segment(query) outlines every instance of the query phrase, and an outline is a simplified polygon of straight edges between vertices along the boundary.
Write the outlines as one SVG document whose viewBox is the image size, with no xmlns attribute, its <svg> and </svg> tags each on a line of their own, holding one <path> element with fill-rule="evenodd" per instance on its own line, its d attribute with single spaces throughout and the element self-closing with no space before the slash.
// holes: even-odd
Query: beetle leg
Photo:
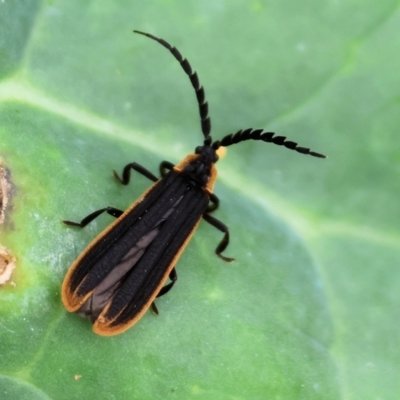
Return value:
<svg viewBox="0 0 400 400">
<path fill-rule="evenodd" d="M 154 301 L 151 303 L 151 308 L 153 312 L 157 315 L 159 314 L 158 308 L 157 307 Z"/>
<path fill-rule="evenodd" d="M 79 223 L 71 221 L 65 220 L 61 221 L 65 224 L 71 226 L 75 226 L 83 228 L 84 227 L 100 215 L 105 212 L 106 212 L 110 215 L 116 218 L 120 217 L 123 213 L 124 211 L 117 209 L 113 207 L 108 207 L 101 209 L 94 212 L 90 214 L 81 220 Z"/>
<path fill-rule="evenodd" d="M 169 276 L 169 280 L 170 278 L 171 282 L 163 287 L 160 291 L 156 297 L 160 297 L 164 295 L 171 290 L 177 280 L 177 274 L 175 268 L 173 268 L 170 273 Z M 156 314 L 158 315 L 159 313 L 155 303 L 155 301 L 153 301 L 151 305 L 152 311 Z"/>
<path fill-rule="evenodd" d="M 207 214 L 212 212 L 218 209 L 219 205 L 219 199 L 215 194 L 211 193 L 209 194 L 210 202 L 206 210 L 206 212 Z"/>
<path fill-rule="evenodd" d="M 175 268 L 175 266 L 171 271 L 169 275 L 169 280 L 170 278 L 171 282 L 163 287 L 161 289 L 157 296 L 158 297 L 160 297 L 167 293 L 171 290 L 178 278 L 177 275 Z"/>
<path fill-rule="evenodd" d="M 215 251 L 217 255 L 225 261 L 230 262 L 234 261 L 234 259 L 232 258 L 226 257 L 221 254 L 226 248 L 228 246 L 229 242 L 229 230 L 227 226 L 217 219 L 207 213 L 203 214 L 203 219 L 219 230 L 224 233 L 224 237 L 223 238 L 218 245 Z"/>
<path fill-rule="evenodd" d="M 168 171 L 173 169 L 175 165 L 168 161 L 162 161 L 160 164 L 159 168 L 160 172 L 160 174 L 163 178 L 167 173 Z"/>
<path fill-rule="evenodd" d="M 148 170 L 139 164 L 135 162 L 127 164 L 124 168 L 122 175 L 122 179 L 121 179 L 114 169 L 113 173 L 114 177 L 118 182 L 119 182 L 124 185 L 128 184 L 130 180 L 131 169 L 132 169 L 138 172 L 154 182 L 155 182 L 159 179 L 158 178 Z"/>
</svg>

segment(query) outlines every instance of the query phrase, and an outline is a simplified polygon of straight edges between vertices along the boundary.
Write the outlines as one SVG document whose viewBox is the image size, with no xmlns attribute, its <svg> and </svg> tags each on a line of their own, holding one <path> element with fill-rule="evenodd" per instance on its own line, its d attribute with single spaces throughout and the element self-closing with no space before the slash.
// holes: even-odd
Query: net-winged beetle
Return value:
<svg viewBox="0 0 400 400">
<path fill-rule="evenodd" d="M 196 148 L 195 153 L 187 156 L 177 166 L 164 160 L 160 165 L 161 178 L 159 179 L 144 167 L 134 162 L 124 166 L 121 179 L 114 170 L 114 177 L 121 183 L 125 185 L 129 184 L 131 168 L 153 181 L 153 185 L 136 201 L 125 212 L 112 207 L 108 207 L 95 211 L 79 222 L 63 221 L 68 225 L 84 227 L 102 213 L 106 212 L 117 219 L 90 243 L 69 269 L 62 286 L 62 300 L 67 310 L 89 318 L 93 324 L 94 333 L 106 336 L 119 334 L 135 324 L 150 306 L 156 311 L 154 300 L 168 292 L 177 280 L 175 265 L 202 218 L 225 234 L 216 248 L 216 254 L 225 261 L 234 260 L 222 254 L 229 242 L 229 230 L 225 225 L 210 214 L 218 208 L 219 200 L 212 192 L 217 174 L 215 164 L 218 160 L 217 150 L 222 146 L 228 146 L 247 140 L 259 140 L 285 146 L 300 153 L 322 158 L 326 156 L 298 145 L 282 136 L 274 136 L 274 132 L 265 132 L 261 129 L 244 129 L 213 142 L 210 135 L 211 125 L 204 89 L 200 84 L 197 74 L 177 49 L 164 40 L 140 31 L 133 31 L 156 41 L 170 51 L 188 76 L 196 94 L 204 140 L 203 145 Z M 172 281 L 163 286 L 168 278 Z"/>
</svg>

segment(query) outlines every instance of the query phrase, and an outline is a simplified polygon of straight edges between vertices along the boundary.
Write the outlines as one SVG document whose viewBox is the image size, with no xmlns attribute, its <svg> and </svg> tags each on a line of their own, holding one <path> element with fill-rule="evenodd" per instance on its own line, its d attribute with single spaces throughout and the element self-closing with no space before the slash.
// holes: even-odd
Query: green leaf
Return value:
<svg viewBox="0 0 400 400">
<path fill-rule="evenodd" d="M 17 258 L 11 282 L 0 288 L 1 399 L 278 399 L 397 399 L 400 388 L 399 289 L 400 145 L 397 139 L 400 116 L 398 73 L 400 69 L 399 1 L 338 1 L 173 1 L 133 2 L 123 1 L 13 2 L 6 0 L 0 3 L 0 156 L 13 183 L 5 223 L 0 228 L 0 243 Z M 175 60 L 158 44 L 131 32 L 137 28 L 163 38 L 179 48 L 197 70 L 210 104 L 214 140 L 248 127 L 268 129 L 330 157 L 324 161 L 264 143 L 246 142 L 230 148 L 226 157 L 217 164 L 220 176 L 215 191 L 222 203 L 215 216 L 229 226 L 232 240 L 225 254 L 237 260 L 227 265 L 213 254 L 222 234 L 203 222 L 177 264 L 178 282 L 168 295 L 157 300 L 160 316 L 148 312 L 131 330 L 107 339 L 93 334 L 89 322 L 65 311 L 60 301 L 60 287 L 68 267 L 93 238 L 113 220 L 108 216 L 102 216 L 83 230 L 63 226 L 61 219 L 79 220 L 92 211 L 110 205 L 125 210 L 150 184 L 137 174 L 129 188 L 112 180 L 112 169 L 119 171 L 129 162 L 136 161 L 155 173 L 161 160 L 178 162 L 202 142 L 196 101 L 190 83 Z"/>
</svg>

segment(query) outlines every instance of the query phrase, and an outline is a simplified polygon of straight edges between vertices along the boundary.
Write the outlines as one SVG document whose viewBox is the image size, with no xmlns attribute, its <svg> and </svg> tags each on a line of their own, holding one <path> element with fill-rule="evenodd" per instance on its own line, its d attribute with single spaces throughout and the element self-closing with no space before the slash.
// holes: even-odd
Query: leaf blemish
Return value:
<svg viewBox="0 0 400 400">
<path fill-rule="evenodd" d="M 6 249 L 5 247 L 1 246 L 0 247 L 0 285 L 2 285 L 9 281 L 11 277 L 13 271 L 15 267 L 16 259 L 11 252 Z"/>
<path fill-rule="evenodd" d="M 3 162 L 1 158 L 0 159 L 0 225 L 4 223 L 6 216 L 7 204 L 8 206 L 11 186 L 11 184 L 9 180 L 9 176 L 10 176 L 9 172 L 5 167 Z"/>
<path fill-rule="evenodd" d="M 6 218 L 6 212 L 9 205 L 10 195 L 12 185 L 11 184 L 9 179 L 10 175 L 9 170 L 5 167 L 2 159 L 0 157 L 0 225 L 4 223 Z M 4 284 L 10 280 L 12 273 L 15 267 L 16 259 L 14 255 L 10 251 L 4 247 L 0 245 L 0 285 Z M 14 282 L 9 282 L 12 284 Z"/>
</svg>

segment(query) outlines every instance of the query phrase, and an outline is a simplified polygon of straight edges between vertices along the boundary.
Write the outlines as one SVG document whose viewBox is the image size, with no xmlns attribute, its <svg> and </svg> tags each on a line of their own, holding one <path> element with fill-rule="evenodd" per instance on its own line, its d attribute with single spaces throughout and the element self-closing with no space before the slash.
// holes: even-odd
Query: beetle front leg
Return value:
<svg viewBox="0 0 400 400">
<path fill-rule="evenodd" d="M 146 177 L 154 182 L 155 182 L 159 179 L 157 177 L 144 167 L 139 164 L 135 162 L 127 164 L 124 168 L 122 175 L 122 179 L 121 179 L 114 169 L 113 173 L 114 177 L 114 178 L 119 182 L 124 185 L 126 185 L 130 182 L 130 178 L 131 170 L 132 169 Z"/>
<path fill-rule="evenodd" d="M 229 243 L 229 230 L 227 226 L 217 219 L 207 213 L 205 213 L 202 218 L 225 234 L 223 238 L 218 245 L 215 251 L 218 256 L 225 261 L 230 262 L 234 261 L 234 258 L 230 258 L 225 256 L 221 254 L 227 247 Z"/>
<path fill-rule="evenodd" d="M 164 177 L 169 171 L 173 169 L 175 165 L 172 163 L 168 161 L 162 161 L 160 164 L 159 168 L 161 177 Z"/>
<path fill-rule="evenodd" d="M 219 198 L 213 193 L 211 193 L 209 194 L 210 202 L 206 210 L 206 212 L 207 214 L 212 212 L 218 209 L 219 207 Z"/>
</svg>

